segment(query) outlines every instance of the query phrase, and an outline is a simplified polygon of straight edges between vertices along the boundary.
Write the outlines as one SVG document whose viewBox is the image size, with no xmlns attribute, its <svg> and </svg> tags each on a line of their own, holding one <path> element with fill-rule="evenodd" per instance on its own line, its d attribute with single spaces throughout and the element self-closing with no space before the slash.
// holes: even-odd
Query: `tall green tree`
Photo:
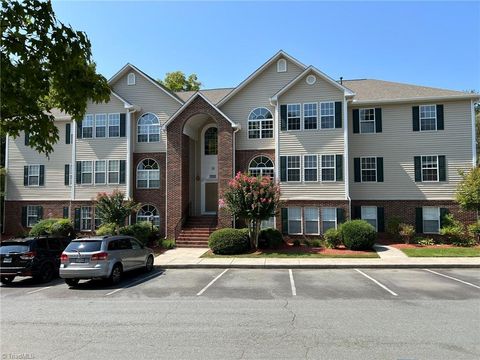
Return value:
<svg viewBox="0 0 480 360">
<path fill-rule="evenodd" d="M 197 75 L 193 73 L 187 77 L 182 71 L 175 71 L 166 74 L 165 78 L 162 80 L 156 80 L 160 83 L 172 91 L 195 91 L 199 90 L 202 84 L 198 79 Z"/>
<path fill-rule="evenodd" d="M 1 26 L 1 111 L 0 126 L 3 131 L 14 137 L 18 136 L 21 131 L 29 132 L 30 146 L 47 155 L 53 151 L 53 146 L 58 139 L 58 130 L 54 124 L 54 117 L 50 112 L 52 108 L 56 107 L 71 115 L 74 120 L 82 121 L 89 98 L 95 102 L 108 101 L 110 93 L 107 81 L 103 76 L 96 73 L 96 66 L 92 59 L 91 44 L 85 33 L 74 29 L 57 20 L 50 1 L 26 0 L 20 2 L 13 0 L 2 0 L 0 12 Z"/>
<path fill-rule="evenodd" d="M 456 199 L 457 201 L 464 210 L 471 211 L 476 211 L 478 215 L 480 211 L 480 167 L 476 167 L 467 172 L 460 172 L 462 179 L 457 188 Z"/>
</svg>

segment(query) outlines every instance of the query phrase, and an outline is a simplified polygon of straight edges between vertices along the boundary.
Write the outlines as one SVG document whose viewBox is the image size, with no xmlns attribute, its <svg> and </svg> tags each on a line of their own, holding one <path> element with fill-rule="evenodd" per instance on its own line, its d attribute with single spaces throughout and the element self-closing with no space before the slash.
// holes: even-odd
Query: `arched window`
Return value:
<svg viewBox="0 0 480 360">
<path fill-rule="evenodd" d="M 204 139 L 205 155 L 217 155 L 218 151 L 218 131 L 216 127 L 211 127 L 206 130 L 206 131 L 204 135 Z"/>
<path fill-rule="evenodd" d="M 286 72 L 287 70 L 287 63 L 285 59 L 279 59 L 277 62 L 277 72 Z"/>
<path fill-rule="evenodd" d="M 141 116 L 138 120 L 137 131 L 137 138 L 138 142 L 159 142 L 160 136 L 160 124 L 158 118 L 154 114 L 150 113 L 146 113 Z"/>
<path fill-rule="evenodd" d="M 127 85 L 135 85 L 136 80 L 135 77 L 135 73 L 129 73 L 127 77 Z"/>
<path fill-rule="evenodd" d="M 155 206 L 149 205 L 145 205 L 141 207 L 141 208 L 137 213 L 136 221 L 139 222 L 144 221 L 153 222 L 154 225 L 159 226 L 160 226 L 160 218 L 157 210 Z"/>
<path fill-rule="evenodd" d="M 158 164 L 155 160 L 149 159 L 145 159 L 139 163 L 137 167 L 137 188 L 160 188 L 160 172 Z"/>
<path fill-rule="evenodd" d="M 268 176 L 272 178 L 273 178 L 274 174 L 274 165 L 271 159 L 266 156 L 261 155 L 263 156 L 258 156 L 251 160 L 249 166 L 249 173 L 253 176 Z"/>
<path fill-rule="evenodd" d="M 269 138 L 273 138 L 273 117 L 271 112 L 267 108 L 261 107 L 253 110 L 250 114 L 248 120 L 248 137 L 251 139 Z"/>
</svg>

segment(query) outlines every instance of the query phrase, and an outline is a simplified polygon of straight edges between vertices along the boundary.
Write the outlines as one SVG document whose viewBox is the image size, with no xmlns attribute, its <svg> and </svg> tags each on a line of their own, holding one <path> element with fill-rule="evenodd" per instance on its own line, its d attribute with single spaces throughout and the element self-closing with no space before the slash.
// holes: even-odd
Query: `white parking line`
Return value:
<svg viewBox="0 0 480 360">
<path fill-rule="evenodd" d="M 424 270 L 437 275 L 453 280 L 467 285 L 471 286 L 475 288 L 480 289 L 480 286 L 464 281 L 447 275 L 439 273 L 435 271 L 428 269 L 422 269 Z"/>
<path fill-rule="evenodd" d="M 398 296 L 398 294 L 394 292 L 381 283 L 363 272 L 358 269 L 354 269 L 358 272 L 364 276 L 369 279 L 382 288 L 387 291 L 394 296 Z"/>
<path fill-rule="evenodd" d="M 230 269 L 227 268 L 221 273 L 217 276 L 210 282 L 200 291 L 195 295 L 199 296 L 202 295 L 204 292 L 224 274 Z"/>
<path fill-rule="evenodd" d="M 31 291 L 27 292 L 27 294 L 31 294 L 45 290 L 50 288 L 53 286 L 48 286 L 46 287 L 45 287 Z"/>
<path fill-rule="evenodd" d="M 105 296 L 109 296 L 125 289 L 136 285 L 140 283 L 150 279 L 160 274 L 157 272 L 155 273 L 150 275 L 129 283 L 122 287 L 114 290 L 106 294 L 105 295 Z"/>
<path fill-rule="evenodd" d="M 291 287 L 292 295 L 295 296 L 297 295 L 296 292 L 295 282 L 294 281 L 292 269 L 289 269 L 289 274 Z"/>
</svg>

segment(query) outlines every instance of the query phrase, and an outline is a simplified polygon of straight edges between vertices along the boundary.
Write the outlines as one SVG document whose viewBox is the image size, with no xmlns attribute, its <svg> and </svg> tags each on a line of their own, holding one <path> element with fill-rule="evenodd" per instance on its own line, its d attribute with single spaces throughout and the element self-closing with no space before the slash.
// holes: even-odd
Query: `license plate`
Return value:
<svg viewBox="0 0 480 360">
<path fill-rule="evenodd" d="M 12 258 L 4 258 L 3 262 L 6 263 L 12 263 Z"/>
<path fill-rule="evenodd" d="M 85 263 L 86 261 L 86 259 L 84 258 L 71 258 L 71 260 L 70 258 L 71 262 L 76 263 Z"/>
</svg>

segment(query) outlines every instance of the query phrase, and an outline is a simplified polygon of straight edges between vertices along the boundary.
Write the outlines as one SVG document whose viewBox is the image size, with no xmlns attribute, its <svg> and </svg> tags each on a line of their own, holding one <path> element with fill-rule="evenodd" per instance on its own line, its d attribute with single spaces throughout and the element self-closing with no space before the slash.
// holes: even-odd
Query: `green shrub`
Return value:
<svg viewBox="0 0 480 360">
<path fill-rule="evenodd" d="M 475 239 L 464 236 L 464 237 L 459 238 L 454 241 L 452 241 L 452 245 L 462 247 L 472 247 L 477 245 L 478 244 L 476 240 Z"/>
<path fill-rule="evenodd" d="M 307 247 L 311 247 L 311 242 L 308 238 L 304 238 L 303 240 L 303 244 Z"/>
<path fill-rule="evenodd" d="M 264 248 L 276 249 L 277 248 L 281 246 L 283 242 L 283 237 L 281 233 L 281 232 L 276 229 L 270 228 L 269 228 L 261 230 L 259 236 L 259 247 Z"/>
<path fill-rule="evenodd" d="M 150 240 L 152 240 L 152 237 L 158 232 L 158 228 L 156 226 L 152 226 L 151 222 L 146 221 L 142 221 L 137 223 L 120 228 L 120 234 L 125 235 L 133 236 L 145 245 Z"/>
<path fill-rule="evenodd" d="M 413 242 L 421 246 L 428 246 L 435 245 L 435 242 L 433 238 L 415 237 L 413 240 Z"/>
<path fill-rule="evenodd" d="M 415 234 L 415 230 L 414 226 L 409 224 L 403 223 L 402 222 L 399 226 L 399 234 L 406 244 L 410 243 L 410 241 Z"/>
<path fill-rule="evenodd" d="M 468 226 L 468 232 L 470 236 L 478 242 L 478 241 L 480 237 L 480 221 L 477 221 L 477 222 Z"/>
<path fill-rule="evenodd" d="M 342 244 L 342 235 L 340 229 L 329 228 L 324 234 L 324 238 L 326 247 L 331 248 L 335 248 Z"/>
<path fill-rule="evenodd" d="M 36 223 L 31 229 L 29 233 L 29 236 L 35 237 L 45 235 L 49 235 L 51 232 L 51 228 L 54 223 L 57 222 L 57 219 L 45 219 Z"/>
<path fill-rule="evenodd" d="M 387 219 L 386 226 L 386 232 L 391 235 L 395 238 L 399 238 L 400 226 L 401 222 L 402 224 L 402 219 L 398 217 L 391 217 Z"/>
<path fill-rule="evenodd" d="M 373 226 L 363 220 L 352 220 L 344 223 L 341 227 L 341 234 L 343 242 L 346 248 L 353 250 L 368 250 L 372 248 L 377 238 L 377 234 Z"/>
<path fill-rule="evenodd" d="M 296 239 L 293 240 L 293 246 L 298 247 L 302 244 L 301 243 L 300 240 L 296 238 Z"/>
<path fill-rule="evenodd" d="M 215 231 L 211 234 L 209 238 L 208 245 L 212 252 L 216 254 L 227 255 L 232 255 L 244 253 L 250 249 L 250 244 L 249 237 L 245 234 L 249 233 L 247 228 L 247 232 L 243 229 L 224 228 Z"/>
<path fill-rule="evenodd" d="M 75 233 L 72 222 L 68 219 L 60 219 L 51 225 L 50 231 L 51 235 L 55 236 L 66 237 L 73 237 Z"/>
<path fill-rule="evenodd" d="M 321 247 L 322 245 L 322 243 L 320 239 L 313 239 L 311 242 L 312 247 Z"/>
<path fill-rule="evenodd" d="M 116 225 L 113 223 L 108 223 L 101 225 L 96 231 L 96 235 L 100 236 L 111 235 L 115 235 L 116 233 Z"/>
<path fill-rule="evenodd" d="M 162 239 L 158 241 L 159 245 L 163 248 L 169 250 L 167 249 L 171 249 L 175 248 L 175 240 L 171 239 Z"/>
</svg>

